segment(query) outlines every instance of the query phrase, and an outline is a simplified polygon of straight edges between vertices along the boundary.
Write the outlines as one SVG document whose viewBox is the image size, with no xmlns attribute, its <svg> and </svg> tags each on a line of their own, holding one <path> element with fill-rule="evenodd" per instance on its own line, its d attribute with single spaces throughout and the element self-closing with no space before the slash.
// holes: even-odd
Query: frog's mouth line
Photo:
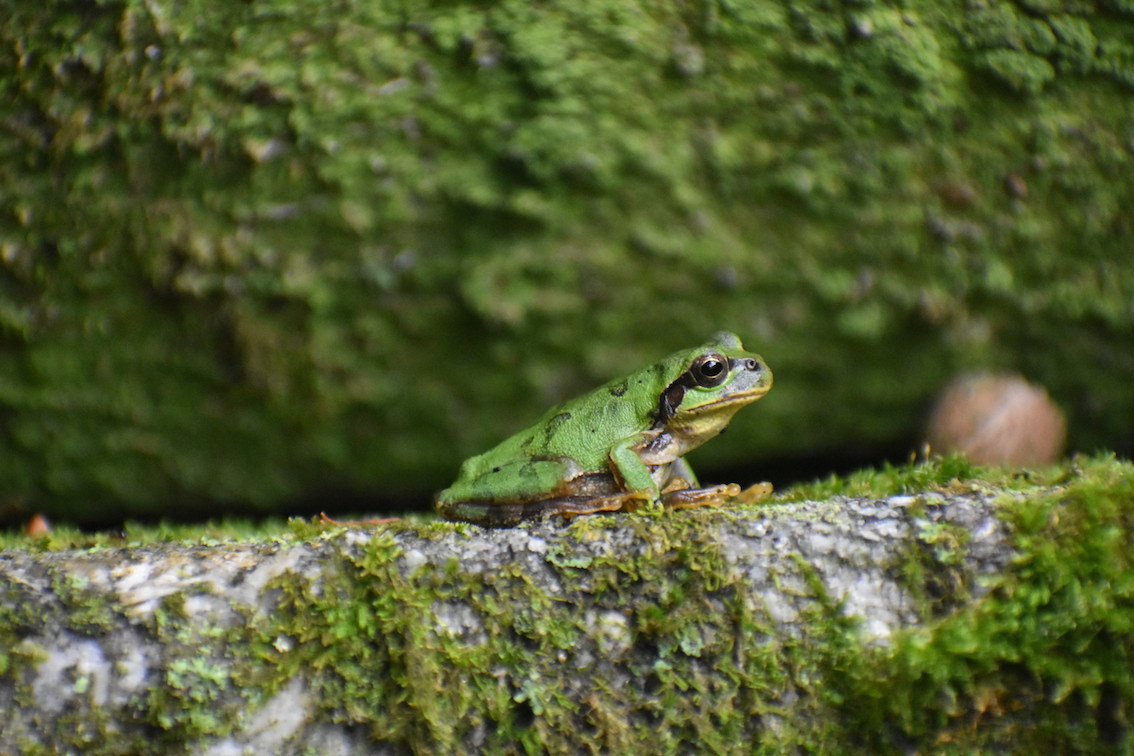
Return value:
<svg viewBox="0 0 1134 756">
<path fill-rule="evenodd" d="M 699 406 L 690 412 L 699 412 L 706 409 L 716 409 L 734 404 L 747 403 L 758 399 L 767 394 L 771 387 L 770 384 L 762 388 L 735 394 Z"/>
<path fill-rule="evenodd" d="M 736 404 L 742 404 L 757 400 L 769 392 L 773 384 L 772 376 L 766 365 L 759 361 L 755 368 L 761 376 L 767 375 L 767 383 L 762 386 L 754 386 L 748 390 L 729 395 L 703 405 L 692 411 L 697 412 L 706 409 L 714 410 Z M 729 365 L 730 371 L 736 369 L 744 361 L 729 357 Z"/>
</svg>

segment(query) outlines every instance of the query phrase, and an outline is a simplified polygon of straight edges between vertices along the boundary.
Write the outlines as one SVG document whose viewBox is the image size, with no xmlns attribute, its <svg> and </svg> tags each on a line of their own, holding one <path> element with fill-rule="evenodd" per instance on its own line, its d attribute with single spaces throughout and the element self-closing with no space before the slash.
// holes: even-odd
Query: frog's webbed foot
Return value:
<svg viewBox="0 0 1134 756">
<path fill-rule="evenodd" d="M 733 499 L 733 503 L 750 505 L 755 504 L 771 496 L 774 490 L 772 484 L 768 482 L 762 482 L 750 486 L 742 491 Z"/>
<path fill-rule="evenodd" d="M 728 502 L 742 492 L 738 484 L 728 484 L 696 489 L 690 488 L 671 490 L 672 483 L 661 496 L 662 505 L 667 510 L 674 510 L 710 506 L 718 506 Z"/>
<path fill-rule="evenodd" d="M 676 488 L 685 481 L 678 479 L 667 486 L 661 497 L 663 507 L 668 510 L 673 510 L 729 504 L 754 504 L 772 493 L 771 483 L 760 483 L 743 490 L 736 484 L 728 484 L 696 489 L 684 488 Z"/>
</svg>

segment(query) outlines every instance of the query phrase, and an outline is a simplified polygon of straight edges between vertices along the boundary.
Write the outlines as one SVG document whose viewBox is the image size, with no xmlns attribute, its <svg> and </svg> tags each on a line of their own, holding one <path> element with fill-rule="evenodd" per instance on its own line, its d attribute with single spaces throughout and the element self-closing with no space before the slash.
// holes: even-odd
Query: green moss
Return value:
<svg viewBox="0 0 1134 756">
<path fill-rule="evenodd" d="M 253 710 L 266 700 L 266 694 L 260 685 L 263 674 L 257 674 L 259 636 L 254 629 L 256 621 L 245 608 L 232 607 L 240 619 L 234 622 L 214 619 L 197 613 L 190 623 L 185 618 L 185 594 L 172 594 L 163 599 L 149 626 L 149 633 L 164 649 L 160 667 L 151 671 L 161 682 L 147 687 L 144 699 L 137 704 L 144 720 L 153 727 L 151 751 L 178 748 L 199 739 L 229 734 L 244 722 L 249 710 Z"/>
<path fill-rule="evenodd" d="M 902 587 L 911 593 L 919 605 L 923 620 L 947 614 L 970 599 L 974 577 L 964 566 L 965 547 L 972 535 L 962 526 L 950 523 L 925 519 L 926 509 L 940 504 L 928 505 L 920 501 L 908 512 L 915 534 L 910 551 L 897 566 L 902 576 Z"/>
<path fill-rule="evenodd" d="M 879 2 L 838 7 L 812 0 L 782 0 L 726 5 L 643 5 L 607 0 L 535 7 L 520 1 L 412 9 L 355 2 L 305 6 L 278 0 L 201 11 L 201 3 L 17 3 L 0 35 L 0 322 L 0 475 L 7 495 L 35 509 L 80 520 L 125 513 L 275 507 L 321 488 L 391 492 L 442 488 L 463 457 L 482 450 L 557 401 L 728 327 L 765 355 L 781 379 L 768 401 L 737 418 L 728 439 L 707 446 L 700 459 L 717 463 L 913 437 L 926 399 L 951 372 L 971 367 L 1017 370 L 1045 385 L 1070 414 L 1074 448 L 1129 448 L 1133 333 L 1129 307 L 1132 164 L 1128 101 L 1134 82 L 1133 16 L 1123 4 Z"/>
<path fill-rule="evenodd" d="M 52 575 L 53 591 L 61 603 L 60 614 L 65 620 L 65 627 L 75 633 L 97 636 L 102 635 L 119 624 L 124 616 L 122 610 L 113 597 L 104 592 L 91 588 L 85 578 L 68 573 L 56 572 Z"/>
<path fill-rule="evenodd" d="M 315 521 L 285 520 L 276 518 L 225 517 L 205 522 L 189 523 L 175 523 L 161 520 L 148 524 L 128 521 L 121 530 L 105 530 L 85 531 L 66 524 L 54 525 L 48 533 L 31 535 L 12 530 L 0 531 L 0 550 L 7 549 L 35 552 L 49 552 L 69 550 L 95 551 L 122 548 L 137 548 L 159 544 L 175 543 L 209 546 L 253 540 L 268 540 L 274 537 L 297 539 L 324 531 L 326 527 Z"/>
<path fill-rule="evenodd" d="M 223 711 L 218 711 L 217 706 L 226 687 L 230 686 L 231 668 L 229 664 L 197 657 L 175 659 L 167 665 L 161 685 L 154 688 L 155 694 L 150 704 L 155 714 L 153 722 L 164 731 L 171 733 L 177 741 L 190 740 L 205 735 L 224 734 L 231 730 L 232 722 L 226 723 Z"/>
<path fill-rule="evenodd" d="M 1005 748 L 1012 751 L 1125 752 L 1130 742 L 1127 712 L 1134 699 L 1134 676 L 1128 663 L 1134 602 L 1130 556 L 1134 503 L 1130 463 L 1100 458 L 1062 469 L 1066 487 L 1038 495 L 1005 497 L 1001 511 L 1011 525 L 1017 557 L 989 595 L 938 620 L 899 633 L 886 650 L 856 651 L 851 668 L 837 670 L 826 679 L 849 704 L 839 711 L 849 729 L 864 738 L 867 750 L 908 743 L 923 749 L 960 753 Z"/>
<path fill-rule="evenodd" d="M 1037 94 L 1050 82 L 1055 78 L 1055 71 L 1052 65 L 1042 57 L 1012 50 L 997 50 L 986 53 L 982 62 L 985 67 L 1014 90 L 1028 94 Z"/>
<path fill-rule="evenodd" d="M 641 555 L 596 558 L 585 569 L 547 557 L 563 589 L 551 595 L 536 587 L 522 569 L 507 565 L 487 574 L 471 576 L 459 570 L 418 574 L 411 582 L 393 564 L 400 551 L 380 535 L 346 565 L 340 581 L 322 586 L 317 596 L 300 578 L 283 578 L 277 585 L 284 597 L 275 616 L 281 624 L 264 637 L 283 634 L 290 639 L 277 664 L 283 680 L 298 669 L 317 670 L 319 697 L 334 720 L 367 725 L 375 737 L 419 749 L 455 749 L 477 729 L 486 749 L 557 750 L 578 742 L 579 732 L 593 733 L 595 747 L 625 750 L 647 735 L 654 742 L 675 744 L 695 740 L 722 745 L 746 726 L 739 714 L 708 706 L 708 700 L 724 699 L 736 691 L 738 668 L 719 680 L 712 670 L 731 645 L 732 626 L 744 602 L 735 585 L 725 586 L 719 566 L 703 554 L 709 544 L 695 537 L 679 550 L 663 545 L 676 534 L 662 521 L 640 520 Z M 581 639 L 598 634 L 600 652 L 632 657 L 630 687 L 603 685 L 604 659 L 580 659 Z M 595 667 L 597 684 L 587 693 L 563 688 L 562 666 Z M 434 612 L 470 612 L 476 626 L 437 627 Z M 568 597 L 584 591 L 593 598 L 593 610 L 583 614 Z M 718 616 L 706 616 L 702 606 L 709 600 L 733 607 Z M 594 524 L 579 525 L 579 537 Z"/>
<path fill-rule="evenodd" d="M 452 744 L 459 717 L 450 716 L 469 693 L 461 684 L 477 657 L 447 658 L 439 654 L 438 641 L 423 614 L 434 600 L 429 581 L 409 581 L 391 564 L 399 550 L 388 536 L 377 532 L 356 559 L 346 563 L 317 589 L 299 576 L 283 576 L 271 587 L 281 595 L 271 626 L 261 638 L 260 646 L 280 685 L 297 673 L 312 674 L 322 715 L 334 721 L 366 724 L 374 738 L 422 748 L 429 743 Z"/>
<path fill-rule="evenodd" d="M 1004 469 L 989 469 L 976 466 L 960 455 L 949 455 L 945 457 L 932 457 L 920 463 L 911 460 L 910 464 L 898 467 L 887 462 L 878 469 L 866 468 L 846 476 L 833 475 L 824 480 L 794 485 L 777 496 L 775 500 L 788 501 L 825 500 L 835 496 L 866 496 L 883 497 L 929 491 L 953 492 L 959 489 L 964 491 L 969 483 L 984 481 L 997 486 L 1006 486 L 1023 477 L 1030 479 L 1035 473 L 1022 473 Z"/>
</svg>

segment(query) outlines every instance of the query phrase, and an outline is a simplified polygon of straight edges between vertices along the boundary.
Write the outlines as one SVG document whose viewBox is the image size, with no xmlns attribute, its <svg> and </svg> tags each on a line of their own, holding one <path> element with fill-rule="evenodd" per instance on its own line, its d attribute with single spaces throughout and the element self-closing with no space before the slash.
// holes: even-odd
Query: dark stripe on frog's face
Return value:
<svg viewBox="0 0 1134 756">
<path fill-rule="evenodd" d="M 694 361 L 693 365 L 669 385 L 661 394 L 658 405 L 655 411 L 655 427 L 664 425 L 675 416 L 688 390 L 700 385 L 693 371 L 698 361 Z M 761 363 L 751 358 L 739 359 L 717 355 L 727 360 L 729 376 L 742 367 L 757 372 L 766 368 Z"/>
<path fill-rule="evenodd" d="M 661 394 L 655 413 L 656 425 L 663 425 L 673 418 L 688 388 L 696 384 L 688 370 L 667 387 Z"/>
</svg>

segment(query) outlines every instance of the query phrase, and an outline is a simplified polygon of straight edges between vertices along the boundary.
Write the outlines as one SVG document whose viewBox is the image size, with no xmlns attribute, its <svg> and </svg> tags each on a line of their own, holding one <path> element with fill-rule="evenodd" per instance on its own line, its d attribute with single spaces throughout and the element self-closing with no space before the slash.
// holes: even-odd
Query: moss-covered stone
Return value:
<svg viewBox="0 0 1134 756">
<path fill-rule="evenodd" d="M 315 490 L 439 490 L 465 455 L 484 449 L 558 400 L 728 327 L 766 356 L 780 378 L 775 392 L 701 459 L 740 459 L 911 437 L 924 399 L 957 367 L 1015 368 L 1046 386 L 1070 412 L 1073 446 L 1129 449 L 1134 371 L 1130 197 L 1134 195 L 1134 14 L 1127 4 L 889 2 L 838 6 L 806 0 L 658 5 L 596 0 L 547 7 L 521 1 L 436 7 L 363 3 L 13 2 L 0 33 L 0 473 L 5 495 L 76 519 L 219 502 L 270 507 Z"/>
<path fill-rule="evenodd" d="M 1134 701 L 1134 675 L 1129 664 L 1134 613 L 1131 553 L 1134 518 L 1134 478 L 1129 464 L 1103 464 L 1083 479 L 1074 470 L 1065 488 L 1045 497 L 1004 496 L 1003 513 L 1011 525 L 1017 554 L 1009 571 L 985 599 L 937 621 L 901 634 L 889 650 L 867 653 L 863 662 L 826 678 L 841 698 L 855 702 L 840 711 L 852 732 L 862 733 L 864 745 L 885 748 L 912 743 L 929 750 L 962 753 L 984 750 L 1127 753 L 1131 745 L 1129 713 Z"/>
<path fill-rule="evenodd" d="M 489 534 L 465 524 L 394 524 L 370 531 L 296 523 L 291 536 L 203 548 L 177 569 L 210 585 L 227 573 L 228 587 L 126 603 L 101 624 L 82 623 L 112 660 L 118 633 L 134 633 L 134 648 L 161 672 L 129 702 L 95 695 L 104 670 L 68 678 L 68 729 L 0 731 L 6 746 L 17 731 L 30 751 L 87 747 L 102 753 L 174 752 L 263 737 L 260 712 L 285 704 L 293 710 L 290 746 L 316 748 L 331 733 L 354 748 L 458 752 L 776 752 L 799 749 L 821 752 L 1125 752 L 1130 748 L 1129 712 L 1134 700 L 1134 667 L 1124 662 L 1134 650 L 1134 466 L 1099 456 L 1039 472 L 986 471 L 953 459 L 827 481 L 828 499 L 814 503 L 804 489 L 755 510 L 585 517 L 563 527 L 534 526 Z M 123 551 L 3 553 L 6 571 L 23 559 L 26 598 L 0 597 L 0 704 L 44 706 L 43 666 L 53 656 L 35 643 L 68 624 L 66 617 L 29 615 L 63 601 L 71 612 L 102 580 L 78 587 L 49 579 L 55 559 L 153 567 L 172 555 L 150 546 Z M 898 556 L 892 564 L 855 563 L 854 548 L 827 563 L 821 542 L 795 541 L 787 524 L 796 520 L 815 536 L 833 537 L 821 527 L 847 511 L 905 512 L 871 524 L 878 549 Z M 889 570 L 916 605 L 898 609 L 906 619 L 879 636 L 878 619 L 849 608 L 874 568 Z M 775 560 L 736 563 L 736 538 L 784 552 Z M 932 591 L 938 565 L 964 576 L 962 590 Z M 859 581 L 837 589 L 831 570 L 848 566 Z M 957 519 L 966 504 L 994 498 L 997 506 Z M 4 720 L 10 728 L 28 727 L 24 714 Z M 277 559 L 274 579 L 260 572 Z"/>
</svg>

